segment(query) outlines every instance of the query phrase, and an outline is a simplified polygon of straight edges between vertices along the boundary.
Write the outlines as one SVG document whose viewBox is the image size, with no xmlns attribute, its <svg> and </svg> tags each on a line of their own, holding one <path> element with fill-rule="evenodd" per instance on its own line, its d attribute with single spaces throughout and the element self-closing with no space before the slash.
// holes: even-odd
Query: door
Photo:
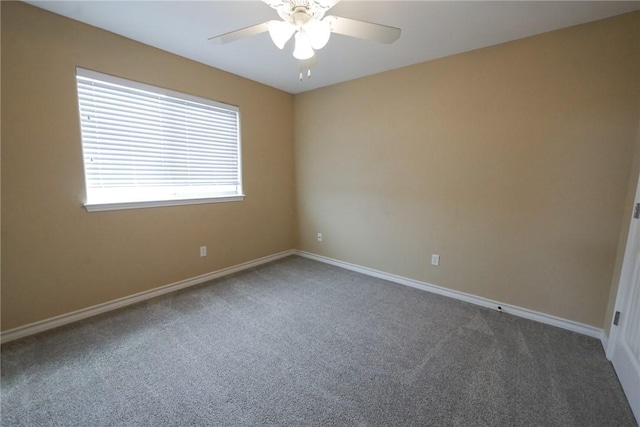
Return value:
<svg viewBox="0 0 640 427">
<path fill-rule="evenodd" d="M 607 351 L 607 357 L 611 360 L 637 421 L 640 421 L 640 218 L 640 182 L 639 180 L 634 207 L 634 214 L 632 218 L 624 257 L 620 283 L 617 295 L 614 320 L 611 329 L 610 339 Z"/>
</svg>

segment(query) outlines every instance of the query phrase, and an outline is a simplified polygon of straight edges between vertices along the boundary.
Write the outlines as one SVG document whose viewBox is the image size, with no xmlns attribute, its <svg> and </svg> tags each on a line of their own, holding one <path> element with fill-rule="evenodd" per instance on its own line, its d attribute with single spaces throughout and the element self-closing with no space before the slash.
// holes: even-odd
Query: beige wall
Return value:
<svg viewBox="0 0 640 427">
<path fill-rule="evenodd" d="M 293 101 L 291 95 L 41 10 L 22 3 L 2 2 L 2 321 L 5 330 L 293 248 L 294 242 Z M 87 213 L 82 206 L 84 187 L 75 80 L 75 66 L 87 68 L 236 105 L 241 110 L 244 187 L 247 198 L 241 202 L 93 213 Z M 200 259 L 198 248 L 207 244 L 210 254 Z"/>
<path fill-rule="evenodd" d="M 299 222 L 298 247 L 303 250 L 600 327 L 604 324 L 638 126 L 640 90 L 640 16 L 639 12 L 421 64 L 309 92 L 295 97 L 296 184 Z M 429 265 L 432 252 L 442 255 L 439 268 Z M 322 244 L 315 240 L 316 231 L 325 233 Z"/>
<path fill-rule="evenodd" d="M 295 247 L 309 251 L 597 326 L 609 326 L 612 304 L 607 298 L 615 293 L 626 235 L 629 199 L 640 167 L 640 156 L 633 160 L 640 113 L 640 13 L 632 14 L 426 63 L 302 94 L 294 96 L 20 3 L 2 2 L 1 114 L 2 126 L 2 331 Z M 84 190 L 74 76 L 75 65 L 241 106 L 242 117 L 244 186 L 247 197 L 244 202 L 92 213 L 82 209 Z M 439 268 L 428 265 L 431 252 L 443 256 Z M 209 257 L 198 257 L 201 244 L 209 247 Z M 324 243 L 314 241 L 317 231 L 324 232 Z"/>
</svg>

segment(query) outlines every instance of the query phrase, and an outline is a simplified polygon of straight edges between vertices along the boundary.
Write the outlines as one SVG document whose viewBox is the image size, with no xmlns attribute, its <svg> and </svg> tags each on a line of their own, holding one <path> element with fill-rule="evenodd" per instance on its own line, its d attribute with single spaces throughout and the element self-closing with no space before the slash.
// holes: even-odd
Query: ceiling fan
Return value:
<svg viewBox="0 0 640 427">
<path fill-rule="evenodd" d="M 222 44 L 265 32 L 269 32 L 272 40 L 279 49 L 283 49 L 289 40 L 293 37 L 295 41 L 293 56 L 300 61 L 300 81 L 303 75 L 302 70 L 307 70 L 307 76 L 310 77 L 310 72 L 316 61 L 315 51 L 321 49 L 328 43 L 331 33 L 340 34 L 366 40 L 370 40 L 388 44 L 392 43 L 400 37 L 402 31 L 398 28 L 337 16 L 325 16 L 326 12 L 341 0 L 263 0 L 266 4 L 275 9 L 282 20 L 273 20 L 226 33 L 209 39 L 214 42 Z"/>
</svg>

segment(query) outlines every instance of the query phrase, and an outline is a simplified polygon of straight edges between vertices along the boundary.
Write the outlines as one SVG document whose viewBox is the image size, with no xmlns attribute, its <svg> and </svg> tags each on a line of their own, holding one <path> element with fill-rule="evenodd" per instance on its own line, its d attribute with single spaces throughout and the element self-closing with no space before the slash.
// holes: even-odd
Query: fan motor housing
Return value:
<svg viewBox="0 0 640 427">
<path fill-rule="evenodd" d="M 317 0 L 283 0 L 281 5 L 273 6 L 275 8 L 282 19 L 296 25 L 295 20 L 295 15 L 303 13 L 307 16 L 307 22 L 312 19 L 321 20 L 328 7 Z"/>
</svg>

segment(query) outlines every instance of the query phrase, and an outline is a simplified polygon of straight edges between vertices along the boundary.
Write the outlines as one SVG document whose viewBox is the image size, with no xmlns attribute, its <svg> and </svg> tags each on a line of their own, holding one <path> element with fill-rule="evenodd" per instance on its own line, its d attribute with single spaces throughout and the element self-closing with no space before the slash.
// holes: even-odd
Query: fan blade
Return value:
<svg viewBox="0 0 640 427">
<path fill-rule="evenodd" d="M 347 18 L 335 16 L 327 16 L 324 20 L 330 20 L 331 24 L 331 32 L 362 39 L 375 41 L 388 44 L 392 43 L 399 39 L 401 32 L 399 28 L 393 27 Z"/>
<path fill-rule="evenodd" d="M 223 44 L 231 42 L 239 39 L 245 37 L 251 36 L 262 33 L 268 31 L 268 26 L 269 22 L 265 22 L 263 23 L 247 27 L 237 30 L 233 31 L 217 36 L 207 39 L 211 41 L 218 44 Z"/>
</svg>

